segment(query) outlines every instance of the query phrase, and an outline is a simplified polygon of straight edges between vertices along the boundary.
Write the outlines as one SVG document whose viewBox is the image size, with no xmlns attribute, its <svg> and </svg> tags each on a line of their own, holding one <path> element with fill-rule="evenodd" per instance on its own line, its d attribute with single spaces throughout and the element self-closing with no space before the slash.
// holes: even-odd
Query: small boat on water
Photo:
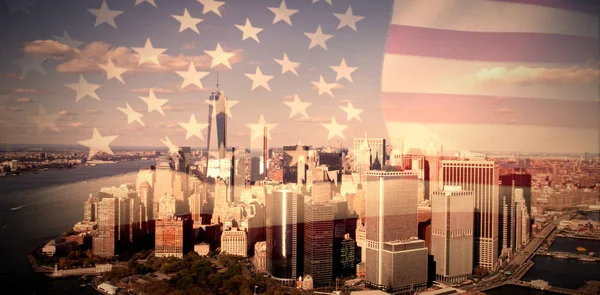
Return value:
<svg viewBox="0 0 600 295">
<path fill-rule="evenodd" d="M 575 249 L 580 252 L 585 252 L 587 249 L 583 247 L 580 246 Z"/>
</svg>

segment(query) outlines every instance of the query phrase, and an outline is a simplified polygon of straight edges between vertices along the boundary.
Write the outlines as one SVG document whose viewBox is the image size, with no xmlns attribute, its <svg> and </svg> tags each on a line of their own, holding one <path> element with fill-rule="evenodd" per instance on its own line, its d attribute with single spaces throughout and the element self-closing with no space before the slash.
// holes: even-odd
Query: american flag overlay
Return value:
<svg viewBox="0 0 600 295">
<path fill-rule="evenodd" d="M 11 294 L 317 294 L 527 294 L 532 290 L 564 294 L 597 294 L 600 290 L 600 219 L 600 0 L 0 0 L 0 288 Z"/>
<path fill-rule="evenodd" d="M 250 124 L 256 124 L 263 115 L 265 122 L 276 124 L 272 131 L 273 144 L 299 143 L 331 144 L 365 134 L 403 142 L 408 146 L 421 146 L 432 140 L 452 149 L 540 152 L 578 152 L 598 150 L 598 18 L 596 1 L 406 1 L 207 1 L 176 1 L 160 5 L 160 1 L 47 1 L 6 1 L 2 35 L 2 143 L 78 143 L 92 137 L 99 148 L 135 145 L 159 146 L 166 136 L 175 145 L 202 145 L 209 93 L 216 90 L 217 80 L 230 102 L 230 145 L 252 147 Z"/>
</svg>

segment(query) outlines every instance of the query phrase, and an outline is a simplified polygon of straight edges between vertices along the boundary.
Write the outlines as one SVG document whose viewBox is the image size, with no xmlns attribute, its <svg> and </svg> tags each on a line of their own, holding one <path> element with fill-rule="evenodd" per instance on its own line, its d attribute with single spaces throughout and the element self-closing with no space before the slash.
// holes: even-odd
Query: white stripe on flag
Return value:
<svg viewBox="0 0 600 295">
<path fill-rule="evenodd" d="M 527 32 L 571 35 L 598 38 L 598 17 L 587 14 L 543 6 L 506 2 L 474 0 L 396 0 L 394 6 L 392 24 L 440 29 L 464 31 L 485 32 L 504 32 L 523 33 Z"/>
<path fill-rule="evenodd" d="M 382 92 L 399 93 L 423 93 L 446 94 L 481 95 L 504 97 L 515 97 L 596 101 L 600 92 L 600 87 L 597 82 L 589 84 L 585 87 L 573 80 L 568 83 L 561 83 L 560 78 L 553 82 L 549 80 L 543 84 L 545 77 L 539 72 L 541 68 L 549 69 L 554 68 L 567 69 L 564 73 L 553 72 L 554 75 L 563 75 L 565 79 L 576 79 L 571 77 L 568 69 L 574 65 L 564 64 L 534 63 L 510 63 L 455 60 L 414 56 L 385 54 L 382 73 Z M 597 72 L 592 69 L 574 77 L 584 79 L 583 75 L 596 81 L 598 80 Z M 555 80 L 557 76 L 551 77 Z"/>
</svg>

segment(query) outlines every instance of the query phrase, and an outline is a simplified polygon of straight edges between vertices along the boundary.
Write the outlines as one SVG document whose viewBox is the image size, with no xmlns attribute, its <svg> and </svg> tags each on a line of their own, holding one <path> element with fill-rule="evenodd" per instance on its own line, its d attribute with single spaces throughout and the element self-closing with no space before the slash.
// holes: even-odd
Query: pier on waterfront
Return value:
<svg viewBox="0 0 600 295">
<path fill-rule="evenodd" d="M 535 255 L 546 256 L 547 256 L 558 259 L 576 259 L 581 261 L 600 262 L 600 257 L 596 256 L 591 256 L 587 254 L 581 254 L 564 252 L 550 251 L 538 250 Z"/>
</svg>

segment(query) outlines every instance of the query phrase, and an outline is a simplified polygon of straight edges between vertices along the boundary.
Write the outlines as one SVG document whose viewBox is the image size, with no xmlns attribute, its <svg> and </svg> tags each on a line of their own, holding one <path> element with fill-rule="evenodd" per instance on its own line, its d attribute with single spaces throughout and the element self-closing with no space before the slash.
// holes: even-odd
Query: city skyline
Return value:
<svg viewBox="0 0 600 295">
<path fill-rule="evenodd" d="M 1 22 L 10 28 L 33 26 L 29 32 L 7 30 L 0 33 L 7 40 L 1 64 L 6 65 L 0 85 L 3 109 L 8 115 L 1 123 L 3 144 L 77 142 L 89 139 L 95 126 L 102 136 L 117 136 L 108 147 L 145 145 L 160 146 L 162 141 L 179 146 L 202 146 L 207 143 L 197 137 L 189 138 L 181 123 L 192 123 L 191 115 L 201 122 L 209 107 L 206 103 L 219 75 L 220 87 L 235 105 L 231 105 L 232 118 L 228 119 L 229 146 L 257 147 L 252 126 L 261 121 L 271 125 L 270 146 L 281 146 L 299 142 L 320 145 L 350 144 L 367 131 L 370 137 L 385 138 L 393 145 L 403 140 L 406 147 L 423 148 L 430 139 L 450 150 L 470 150 L 565 153 L 598 151 L 597 74 L 597 28 L 585 25 L 597 22 L 597 16 L 589 13 L 594 3 L 562 7 L 527 4 L 521 7 L 511 3 L 477 5 L 470 8 L 475 12 L 487 12 L 496 5 L 502 5 L 509 12 L 523 7 L 523 13 L 536 13 L 546 20 L 560 19 L 557 26 L 541 27 L 537 21 L 520 21 L 521 28 L 514 28 L 492 19 L 484 32 L 503 32 L 507 51 L 469 56 L 459 52 L 490 51 L 483 44 L 489 37 L 484 34 L 460 34 L 456 25 L 446 27 L 419 19 L 421 11 L 434 8 L 411 1 L 396 5 L 393 1 L 338 3 L 299 1 L 286 6 L 299 11 L 286 18 L 276 13 L 281 1 L 244 2 L 232 0 L 205 14 L 202 5 L 193 0 L 169 5 L 107 1 L 110 10 L 125 11 L 114 18 L 116 28 L 107 23 L 94 26 L 95 15 L 87 9 L 98 9 L 103 1 L 92 3 L 69 3 L 66 9 L 42 1 L 28 8 L 32 16 L 16 10 Z M 52 55 L 42 66 L 46 74 L 39 73 L 40 67 L 21 68 L 13 62 L 21 57 Z M 138 52 L 149 46 L 166 49 L 157 58 L 161 65 L 152 64 L 152 56 L 144 56 L 145 63 L 137 66 Z M 531 53 L 559 39 L 557 33 L 572 41 L 569 50 L 550 49 L 536 56 Z M 521 33 L 537 37 L 529 49 L 516 45 Z M 175 17 L 183 14 L 204 20 L 187 27 Z M 43 27 L 35 26 L 38 15 L 60 20 Z M 393 39 L 385 40 L 388 29 L 390 38 L 400 34 L 407 46 L 395 49 Z M 440 52 L 426 49 L 441 47 L 435 42 L 447 42 L 455 51 Z M 101 67 L 109 67 L 109 55 L 114 67 L 127 69 L 122 76 L 113 70 L 107 74 Z M 97 89 L 73 89 L 82 82 L 80 74 Z M 150 100 L 150 88 L 156 98 L 154 106 L 147 108 L 141 97 Z M 481 23 L 474 20 L 462 24 L 467 33 Z M 316 40 L 314 34 L 320 30 L 333 38 Z M 220 51 L 233 53 L 229 58 L 214 57 Z M 387 73 L 392 70 L 397 83 L 391 84 Z M 448 36 L 455 36 L 464 43 L 451 43 Z M 341 50 L 360 43 L 360 50 Z M 333 123 L 348 126 L 341 130 Z M 10 79 L 24 74 L 25 79 Z M 383 68 L 375 60 L 384 60 Z M 288 61 L 301 63 L 298 68 Z M 401 18 L 407 12 L 414 16 Z M 56 118 L 56 126 L 49 121 Z"/>
</svg>

